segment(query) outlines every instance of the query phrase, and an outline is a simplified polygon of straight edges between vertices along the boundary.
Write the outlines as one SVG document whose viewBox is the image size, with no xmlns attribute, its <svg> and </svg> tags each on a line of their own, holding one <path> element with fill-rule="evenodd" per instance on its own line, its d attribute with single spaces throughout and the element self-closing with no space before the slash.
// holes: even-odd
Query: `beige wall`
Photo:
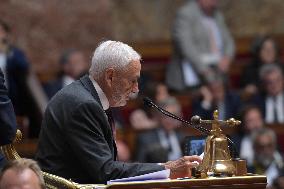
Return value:
<svg viewBox="0 0 284 189">
<path fill-rule="evenodd" d="M 252 36 L 259 33 L 266 33 L 278 35 L 284 35 L 284 4 L 283 0 L 220 0 L 221 4 L 221 8 L 223 12 L 226 17 L 227 22 L 232 32 L 235 37 Z"/>
<path fill-rule="evenodd" d="M 171 24 L 174 18 L 177 8 L 181 6 L 187 0 L 113 0 L 115 8 L 113 12 L 114 26 L 114 35 L 117 39 L 129 41 L 135 41 L 170 40 L 170 32 Z M 259 33 L 284 34 L 284 5 L 283 0 L 220 0 L 220 8 L 224 14 L 229 27 L 235 37 L 251 36 Z"/>
<path fill-rule="evenodd" d="M 58 59 L 63 50 L 67 48 L 76 48 L 84 50 L 86 56 L 90 57 L 92 51 L 100 40 L 112 36 L 112 27 L 109 21 L 111 20 L 110 11 L 110 2 L 107 0 L 2 0 L 0 8 L 0 18 L 1 18 L 9 22 L 12 27 L 14 40 L 17 44 L 19 46 L 24 49 L 32 63 L 34 68 L 43 81 L 52 77 L 54 77 L 58 69 Z"/>
<path fill-rule="evenodd" d="M 10 22 L 10 24 L 13 28 L 14 41 L 27 52 L 27 54 L 39 76 L 44 80 L 54 76 L 58 68 L 57 61 L 62 49 L 70 47 L 76 47 L 85 51 L 86 56 L 90 57 L 98 42 L 104 39 L 110 38 L 125 41 L 133 44 L 138 43 L 145 43 L 166 42 L 170 41 L 170 29 L 176 10 L 186 0 L 2 0 L 0 8 L 0 17 Z M 221 8 L 225 15 L 228 24 L 234 36 L 238 38 L 245 37 L 251 37 L 259 33 L 270 33 L 284 36 L 284 5 L 283 0 L 220 0 Z"/>
</svg>

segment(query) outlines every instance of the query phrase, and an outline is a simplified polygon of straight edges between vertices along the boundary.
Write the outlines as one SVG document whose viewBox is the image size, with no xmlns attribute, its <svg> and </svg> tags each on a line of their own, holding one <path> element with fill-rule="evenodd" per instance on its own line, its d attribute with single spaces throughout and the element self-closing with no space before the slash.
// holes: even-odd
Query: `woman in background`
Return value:
<svg viewBox="0 0 284 189">
<path fill-rule="evenodd" d="M 270 36 L 258 36 L 254 41 L 252 45 L 252 51 L 253 57 L 252 62 L 245 67 L 244 70 L 243 74 L 241 75 L 241 79 L 240 83 L 243 90 L 243 94 L 248 97 L 257 93 L 258 91 L 258 84 L 260 80 L 259 77 L 259 70 L 262 65 L 267 64 L 278 64 L 283 70 L 283 65 L 281 64 L 280 57 L 280 52 L 279 48 L 274 39 Z"/>
</svg>

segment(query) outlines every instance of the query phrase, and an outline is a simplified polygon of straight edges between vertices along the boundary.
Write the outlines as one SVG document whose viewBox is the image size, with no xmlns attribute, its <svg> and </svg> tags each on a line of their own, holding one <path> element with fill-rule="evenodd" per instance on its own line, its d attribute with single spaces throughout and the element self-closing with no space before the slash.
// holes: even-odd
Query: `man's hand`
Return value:
<svg viewBox="0 0 284 189">
<path fill-rule="evenodd" d="M 198 156 L 185 156 L 177 160 L 173 161 L 166 162 L 164 165 L 166 169 L 170 169 L 170 178 L 173 179 L 184 177 L 191 177 L 191 168 L 198 166 L 198 164 L 202 161 L 200 157 Z M 199 163 L 196 163 L 197 162 Z"/>
</svg>

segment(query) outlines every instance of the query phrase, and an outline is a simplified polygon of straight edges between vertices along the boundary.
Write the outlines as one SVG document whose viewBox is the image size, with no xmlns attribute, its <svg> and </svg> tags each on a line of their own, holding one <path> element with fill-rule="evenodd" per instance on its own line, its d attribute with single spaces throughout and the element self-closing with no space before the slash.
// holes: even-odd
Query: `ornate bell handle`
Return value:
<svg viewBox="0 0 284 189">
<path fill-rule="evenodd" d="M 237 126 L 241 124 L 241 121 L 237 120 L 233 118 L 231 118 L 227 120 L 218 120 L 218 112 L 219 111 L 215 110 L 213 115 L 214 119 L 212 120 L 203 120 L 198 116 L 193 116 L 191 119 L 191 123 L 194 125 L 209 125 L 216 124 L 222 126 L 227 126 L 232 127 Z"/>
</svg>

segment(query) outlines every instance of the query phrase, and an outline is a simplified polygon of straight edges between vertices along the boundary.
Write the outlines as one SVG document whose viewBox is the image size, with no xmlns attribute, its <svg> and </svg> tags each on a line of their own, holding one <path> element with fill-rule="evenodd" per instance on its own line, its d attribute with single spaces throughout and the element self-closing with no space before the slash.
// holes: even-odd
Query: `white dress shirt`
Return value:
<svg viewBox="0 0 284 189">
<path fill-rule="evenodd" d="M 266 115 L 265 118 L 266 123 L 273 123 L 277 122 L 280 123 L 284 123 L 284 108 L 283 93 L 282 93 L 274 97 L 272 97 L 270 96 L 266 98 L 265 105 L 266 105 L 265 114 Z M 276 118 L 277 115 L 277 120 Z"/>
<path fill-rule="evenodd" d="M 245 136 L 244 136 L 241 142 L 240 151 L 240 157 L 246 159 L 247 163 L 248 166 L 252 166 L 254 157 L 254 153 L 252 141 L 251 136 L 247 135 Z"/>
<path fill-rule="evenodd" d="M 109 108 L 109 101 L 106 96 L 102 89 L 101 88 L 95 80 L 90 76 L 89 77 L 91 81 L 92 81 L 93 85 L 95 88 L 97 92 L 102 105 L 104 110 L 110 109 Z"/>
<path fill-rule="evenodd" d="M 69 76 L 65 75 L 67 76 L 63 76 L 63 87 L 64 87 L 70 84 L 74 81 L 76 81 L 74 79 Z"/>
<path fill-rule="evenodd" d="M 0 67 L 3 73 L 5 82 L 5 85 L 8 89 L 7 76 L 7 69 L 6 71 L 7 63 L 7 55 L 4 53 L 0 53 Z"/>
</svg>

